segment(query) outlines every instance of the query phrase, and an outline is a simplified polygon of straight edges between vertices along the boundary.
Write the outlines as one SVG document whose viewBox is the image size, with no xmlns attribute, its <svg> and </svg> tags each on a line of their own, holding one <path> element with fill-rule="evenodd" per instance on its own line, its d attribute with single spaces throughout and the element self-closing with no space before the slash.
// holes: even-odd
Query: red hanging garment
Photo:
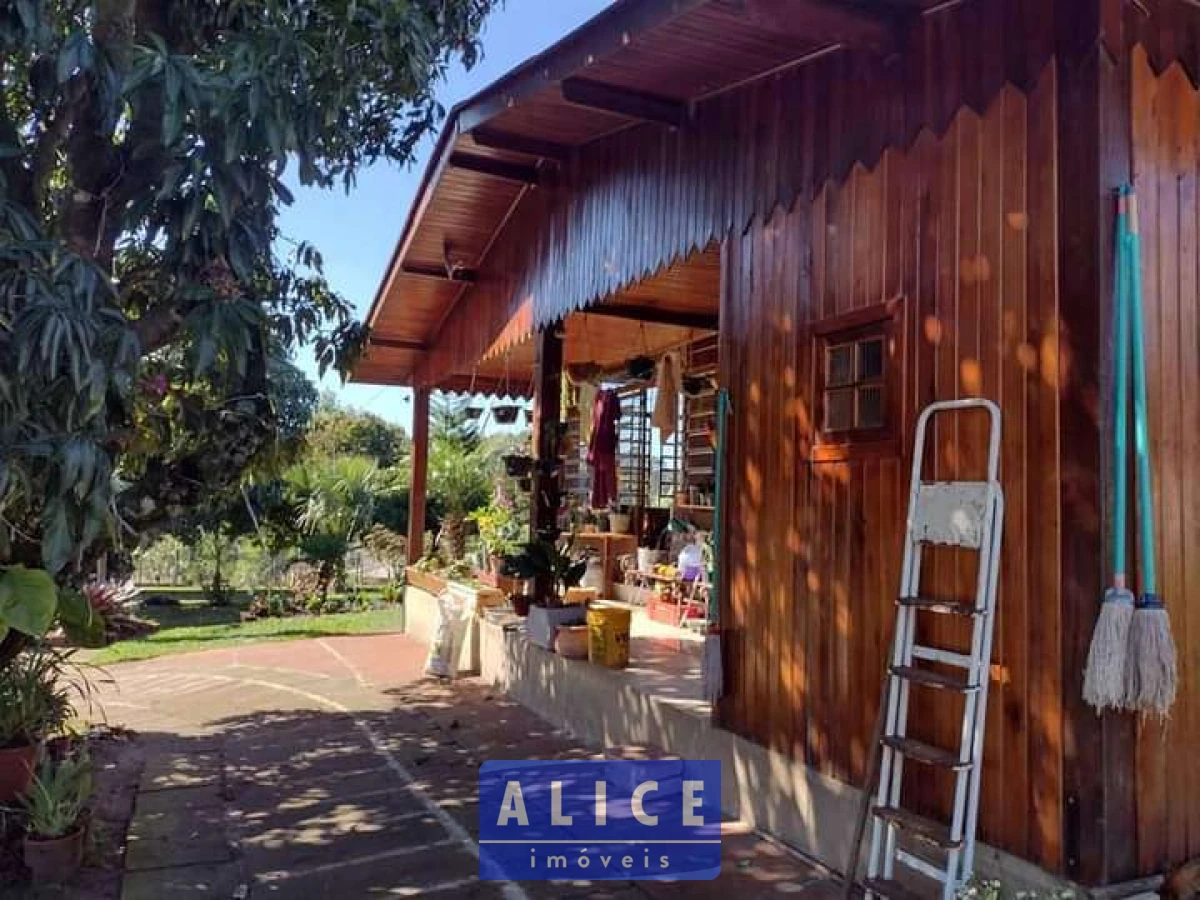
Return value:
<svg viewBox="0 0 1200 900">
<path fill-rule="evenodd" d="M 591 498 L 590 503 L 593 508 L 605 508 L 617 498 L 616 457 L 618 438 L 618 423 L 620 415 L 620 401 L 616 391 L 604 390 L 598 393 L 593 403 L 592 416 L 592 427 L 587 460 L 593 470 Z"/>
</svg>

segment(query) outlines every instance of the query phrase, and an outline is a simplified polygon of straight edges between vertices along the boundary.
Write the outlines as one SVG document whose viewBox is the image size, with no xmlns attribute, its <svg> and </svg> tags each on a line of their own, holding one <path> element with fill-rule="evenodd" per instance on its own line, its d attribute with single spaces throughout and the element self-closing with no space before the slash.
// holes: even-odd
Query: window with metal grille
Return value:
<svg viewBox="0 0 1200 900">
<path fill-rule="evenodd" d="M 850 432 L 876 429 L 884 427 L 884 377 L 885 339 L 882 334 L 874 334 L 840 343 L 827 343 L 825 354 L 824 418 L 823 429 L 827 432 Z"/>
<path fill-rule="evenodd" d="M 881 306 L 859 310 L 816 323 L 813 328 L 817 361 L 817 420 L 819 431 L 814 451 L 823 457 L 836 448 L 871 444 L 882 445 L 893 441 L 893 380 L 898 377 L 895 356 L 899 332 L 895 326 L 903 308 L 899 298 Z"/>
</svg>

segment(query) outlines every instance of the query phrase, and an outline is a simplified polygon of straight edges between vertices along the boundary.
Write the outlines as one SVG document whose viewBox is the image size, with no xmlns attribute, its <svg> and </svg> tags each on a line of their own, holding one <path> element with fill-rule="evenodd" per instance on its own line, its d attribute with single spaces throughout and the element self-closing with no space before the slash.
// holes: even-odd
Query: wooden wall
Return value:
<svg viewBox="0 0 1200 900">
<path fill-rule="evenodd" d="M 843 781 L 861 783 L 894 613 L 909 465 L 905 449 L 813 463 L 816 356 L 809 326 L 828 317 L 902 297 L 901 329 L 890 351 L 900 371 L 899 448 L 909 448 L 916 411 L 933 400 L 980 394 L 1000 402 L 1004 413 L 1003 477 L 1008 499 L 996 657 L 989 713 L 981 827 L 982 839 L 1054 870 L 1061 866 L 1063 769 L 1058 484 L 1058 405 L 1061 349 L 1058 329 L 1055 77 L 1050 68 L 1027 94 L 1007 88 L 981 114 L 962 109 L 943 136 L 924 132 L 908 151 L 887 150 L 874 168 L 855 167 L 848 178 L 752 227 L 729 243 L 721 320 L 722 380 L 732 395 L 726 609 L 730 693 L 719 708 L 722 723 Z M 981 420 L 966 418 L 936 434 L 933 471 L 941 478 L 981 474 L 986 440 Z M 957 746 L 960 706 L 944 697 L 914 692 L 913 731 L 946 747 Z M 974 569 L 964 557 L 936 557 L 925 582 L 934 594 L 970 597 Z M 921 791 L 931 812 L 948 805 L 950 786 L 922 773 Z M 958 622 L 934 621 L 925 638 L 952 647 L 966 640 Z"/>
<path fill-rule="evenodd" d="M 1157 871 L 1200 855 L 1200 589 L 1200 433 L 1197 400 L 1200 376 L 1200 94 L 1177 63 L 1156 76 L 1144 51 L 1138 48 L 1132 61 L 1134 183 L 1140 200 L 1147 339 L 1150 430 L 1154 467 L 1159 587 L 1168 607 L 1179 657 L 1180 698 L 1166 725 L 1146 720 L 1139 723 L 1135 758 L 1137 819 L 1136 836 L 1138 866 L 1144 871 Z"/>
</svg>

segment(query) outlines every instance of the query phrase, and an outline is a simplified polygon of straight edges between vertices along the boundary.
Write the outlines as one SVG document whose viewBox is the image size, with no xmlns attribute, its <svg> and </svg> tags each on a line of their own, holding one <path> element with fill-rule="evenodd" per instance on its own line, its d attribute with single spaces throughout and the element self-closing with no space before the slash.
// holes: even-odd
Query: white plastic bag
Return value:
<svg viewBox="0 0 1200 900">
<path fill-rule="evenodd" d="M 453 679 L 457 674 L 457 662 L 462 644 L 466 625 L 463 598 L 449 590 L 443 590 L 438 597 L 438 615 L 425 667 L 425 674 L 435 677 Z"/>
</svg>

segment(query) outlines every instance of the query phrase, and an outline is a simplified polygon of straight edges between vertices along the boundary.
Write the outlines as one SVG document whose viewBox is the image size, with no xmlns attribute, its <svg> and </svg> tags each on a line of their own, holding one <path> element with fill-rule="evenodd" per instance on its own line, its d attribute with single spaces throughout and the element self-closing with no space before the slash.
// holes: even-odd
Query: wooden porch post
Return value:
<svg viewBox="0 0 1200 900">
<path fill-rule="evenodd" d="M 425 525 L 427 485 L 430 389 L 416 386 L 413 390 L 413 427 L 408 535 L 408 560 L 413 563 L 422 556 Z"/>
<path fill-rule="evenodd" d="M 535 339 L 535 383 L 533 436 L 534 455 L 538 463 L 534 473 L 530 523 L 532 540 L 556 540 L 558 536 L 557 519 L 560 502 L 560 487 L 558 475 L 543 474 L 542 463 L 558 460 L 558 427 L 561 411 L 561 381 L 563 361 L 563 340 L 558 331 L 558 325 L 554 324 L 539 331 Z M 553 584 L 540 579 L 535 584 L 535 600 L 540 603 L 549 599 L 553 591 Z"/>
<path fill-rule="evenodd" d="M 1105 538 L 1110 526 L 1111 458 L 1105 434 L 1110 433 L 1111 360 L 1110 309 L 1113 286 L 1115 190 L 1131 179 L 1129 56 L 1121 33 L 1123 4 L 1116 0 L 1073 0 L 1055 7 L 1060 18 L 1057 73 L 1058 129 L 1057 186 L 1060 241 L 1058 267 L 1061 340 L 1067 343 L 1072 363 L 1060 388 L 1061 470 L 1058 499 L 1062 524 L 1059 550 L 1062 598 L 1063 769 L 1062 774 L 1063 873 L 1086 885 L 1117 883 L 1137 875 L 1134 772 L 1136 725 L 1133 715 L 1110 712 L 1098 717 L 1082 700 L 1082 677 L 1105 575 Z"/>
</svg>

